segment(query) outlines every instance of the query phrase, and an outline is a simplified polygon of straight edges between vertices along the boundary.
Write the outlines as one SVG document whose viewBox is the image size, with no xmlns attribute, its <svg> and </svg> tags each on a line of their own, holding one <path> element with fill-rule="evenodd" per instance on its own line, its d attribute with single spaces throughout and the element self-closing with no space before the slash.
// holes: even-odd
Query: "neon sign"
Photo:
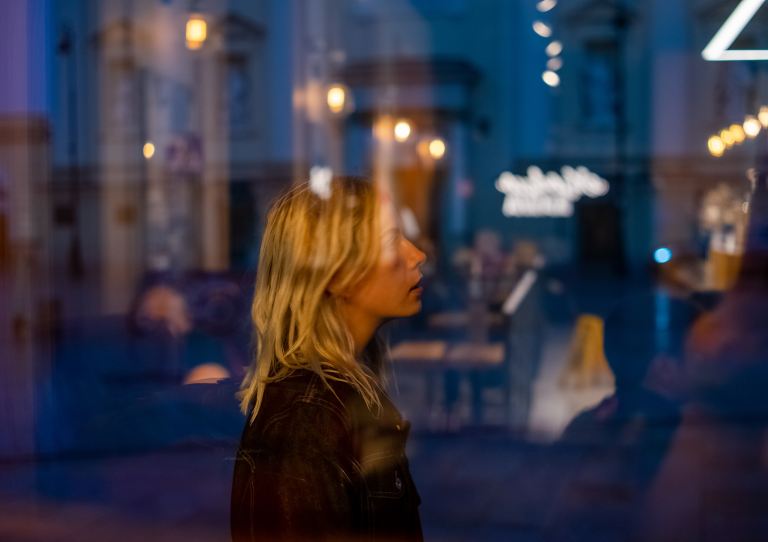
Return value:
<svg viewBox="0 0 768 542">
<path fill-rule="evenodd" d="M 702 57 L 709 61 L 749 61 L 768 60 L 768 50 L 728 50 L 766 0 L 742 0 L 715 35 L 702 52 Z"/>
<path fill-rule="evenodd" d="M 582 166 L 575 168 L 567 166 L 562 168 L 560 173 L 554 172 L 545 173 L 538 167 L 532 166 L 527 169 L 527 176 L 517 176 L 509 172 L 503 172 L 495 182 L 496 189 L 505 195 L 502 211 L 506 217 L 570 217 L 573 213 L 573 203 L 583 197 L 597 198 L 609 192 L 609 182 Z"/>
</svg>

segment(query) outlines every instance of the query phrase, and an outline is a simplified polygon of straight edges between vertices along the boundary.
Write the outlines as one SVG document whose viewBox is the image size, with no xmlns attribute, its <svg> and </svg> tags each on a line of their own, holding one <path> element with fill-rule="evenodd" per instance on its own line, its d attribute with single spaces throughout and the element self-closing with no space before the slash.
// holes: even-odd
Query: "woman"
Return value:
<svg viewBox="0 0 768 542">
<path fill-rule="evenodd" d="M 272 206 L 261 248 L 252 312 L 258 351 L 241 388 L 241 409 L 248 415 L 235 465 L 231 507 L 232 540 L 422 540 L 418 498 L 404 451 L 409 427 L 384 392 L 380 375 L 385 349 L 376 334 L 384 320 L 416 314 L 421 308 L 420 268 L 426 257 L 402 235 L 391 200 L 363 179 L 334 178 L 328 190 L 317 194 L 306 184 L 294 189 Z"/>
</svg>

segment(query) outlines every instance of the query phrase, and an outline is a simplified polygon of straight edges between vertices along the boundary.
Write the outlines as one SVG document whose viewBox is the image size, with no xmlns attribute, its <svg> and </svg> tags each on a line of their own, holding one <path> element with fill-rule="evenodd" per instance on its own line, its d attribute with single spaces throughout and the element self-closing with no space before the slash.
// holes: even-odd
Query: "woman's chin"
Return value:
<svg viewBox="0 0 768 542">
<path fill-rule="evenodd" d="M 414 305 L 407 316 L 412 316 L 418 314 L 420 311 L 421 313 L 422 305 L 421 299 L 420 299 L 414 303 Z"/>
<path fill-rule="evenodd" d="M 404 318 L 416 315 L 422 310 L 422 303 L 421 299 L 411 299 L 408 303 L 402 306 L 388 315 L 382 317 L 382 321 L 385 322 L 400 318 Z"/>
</svg>

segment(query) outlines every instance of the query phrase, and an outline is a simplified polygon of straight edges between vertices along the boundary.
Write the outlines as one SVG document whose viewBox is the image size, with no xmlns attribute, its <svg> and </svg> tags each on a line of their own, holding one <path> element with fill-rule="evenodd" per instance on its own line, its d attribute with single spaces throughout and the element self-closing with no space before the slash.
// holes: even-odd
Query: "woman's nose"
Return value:
<svg viewBox="0 0 768 542">
<path fill-rule="evenodd" d="M 410 244 L 413 250 L 415 266 L 419 267 L 425 263 L 426 259 L 426 254 L 415 245 L 411 242 Z"/>
</svg>

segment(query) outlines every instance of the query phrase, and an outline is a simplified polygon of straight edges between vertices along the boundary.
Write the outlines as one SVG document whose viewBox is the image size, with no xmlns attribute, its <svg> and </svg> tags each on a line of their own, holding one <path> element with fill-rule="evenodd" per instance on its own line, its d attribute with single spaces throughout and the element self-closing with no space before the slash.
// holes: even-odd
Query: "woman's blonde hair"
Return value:
<svg viewBox="0 0 768 542">
<path fill-rule="evenodd" d="M 379 373 L 383 356 L 383 344 L 377 337 L 366 347 L 361 364 L 355 357 L 354 341 L 342 316 L 340 294 L 355 286 L 377 263 L 380 248 L 376 187 L 365 179 L 341 177 L 331 179 L 329 190 L 316 193 L 306 184 L 299 185 L 278 200 L 269 212 L 261 247 L 251 314 L 255 333 L 255 357 L 240 388 L 240 407 L 245 414 L 253 407 L 251 422 L 255 419 L 262 402 L 266 385 L 289 376 L 296 369 L 307 369 L 319 375 L 327 385 L 329 380 L 347 382 L 357 389 L 369 408 L 380 407 L 377 390 Z"/>
</svg>

